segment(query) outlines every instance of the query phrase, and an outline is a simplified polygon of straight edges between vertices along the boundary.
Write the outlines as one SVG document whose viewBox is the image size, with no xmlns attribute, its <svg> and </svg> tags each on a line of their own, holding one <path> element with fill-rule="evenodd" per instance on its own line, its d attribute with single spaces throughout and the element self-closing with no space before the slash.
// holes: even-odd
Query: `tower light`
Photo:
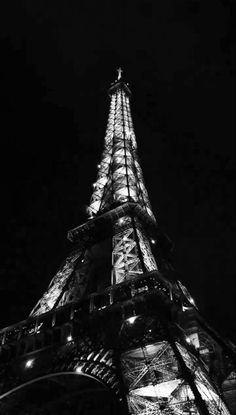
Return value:
<svg viewBox="0 0 236 415">
<path fill-rule="evenodd" d="M 135 316 L 132 316 L 126 319 L 126 320 L 129 324 L 133 324 L 137 318 L 139 316 L 133 315 Z"/>
<path fill-rule="evenodd" d="M 34 363 L 34 359 L 28 359 L 25 364 L 25 368 L 28 368 L 26 369 L 32 368 Z"/>
<path fill-rule="evenodd" d="M 83 372 L 82 368 L 83 370 L 82 366 L 78 366 L 75 368 L 75 372 L 79 374 Z"/>
</svg>

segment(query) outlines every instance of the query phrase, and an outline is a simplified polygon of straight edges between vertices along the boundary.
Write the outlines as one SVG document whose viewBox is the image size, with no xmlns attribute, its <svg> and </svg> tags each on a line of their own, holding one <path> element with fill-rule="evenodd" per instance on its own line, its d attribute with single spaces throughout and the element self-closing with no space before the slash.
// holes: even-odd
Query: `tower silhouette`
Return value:
<svg viewBox="0 0 236 415">
<path fill-rule="evenodd" d="M 0 331 L 0 371 L 1 375 L 0 392 L 0 414 L 7 414 L 138 414 L 142 415 L 165 414 L 198 414 L 202 415 L 229 414 L 229 407 L 233 408 L 232 387 L 225 380 L 234 379 L 232 363 L 235 351 L 233 346 L 219 336 L 203 319 L 193 299 L 181 282 L 170 261 L 172 243 L 161 230 L 152 211 L 137 153 L 137 146 L 130 109 L 131 92 L 119 68 L 117 79 L 109 88 L 110 108 L 103 151 L 88 210 L 89 221 L 68 232 L 68 239 L 73 243 L 73 248 L 27 319 Z M 223 381 L 228 385 L 222 387 Z M 228 405 L 224 402 L 228 397 Z"/>
</svg>

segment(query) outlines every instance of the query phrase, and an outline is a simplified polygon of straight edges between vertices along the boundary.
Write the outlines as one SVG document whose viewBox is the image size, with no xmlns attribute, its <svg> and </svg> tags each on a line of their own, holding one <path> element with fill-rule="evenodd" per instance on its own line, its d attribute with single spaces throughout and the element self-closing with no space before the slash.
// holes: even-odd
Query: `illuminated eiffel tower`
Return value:
<svg viewBox="0 0 236 415">
<path fill-rule="evenodd" d="M 226 353 L 231 363 L 234 351 L 202 318 L 192 297 L 178 279 L 169 259 L 172 244 L 158 226 L 150 204 L 137 153 L 137 146 L 130 109 L 131 92 L 119 68 L 117 79 L 110 87 L 109 94 L 111 101 L 104 147 L 88 211 L 89 218 L 87 222 L 68 232 L 68 239 L 74 244 L 72 250 L 27 319 L 0 332 L 1 351 L 0 356 L 0 413 L 4 415 L 37 414 L 115 414 L 152 415 L 157 414 L 226 415 L 230 413 L 222 397 L 222 381 L 234 371 L 222 359 Z"/>
</svg>

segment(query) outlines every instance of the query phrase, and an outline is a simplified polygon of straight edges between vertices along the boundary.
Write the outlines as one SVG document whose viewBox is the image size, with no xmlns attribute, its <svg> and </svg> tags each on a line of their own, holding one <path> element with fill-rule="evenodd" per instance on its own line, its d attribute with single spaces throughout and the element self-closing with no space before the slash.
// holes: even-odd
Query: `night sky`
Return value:
<svg viewBox="0 0 236 415">
<path fill-rule="evenodd" d="M 1 44 L 0 86 L 1 104 L 1 208 L 0 315 L 1 327 L 25 318 L 42 294 L 71 247 L 65 236 L 68 230 L 86 220 L 85 209 L 90 197 L 102 148 L 109 106 L 107 89 L 116 76 L 116 68 L 122 66 L 133 94 L 131 105 L 140 158 L 145 180 L 154 212 L 160 225 L 175 243 L 174 264 L 205 317 L 224 336 L 236 341 L 235 310 L 235 253 L 234 150 L 233 146 L 235 130 L 233 122 L 235 85 L 233 64 L 235 45 L 233 41 L 233 1 L 164 0 L 76 1 L 39 1 L 1 1 L 0 10 Z"/>
</svg>

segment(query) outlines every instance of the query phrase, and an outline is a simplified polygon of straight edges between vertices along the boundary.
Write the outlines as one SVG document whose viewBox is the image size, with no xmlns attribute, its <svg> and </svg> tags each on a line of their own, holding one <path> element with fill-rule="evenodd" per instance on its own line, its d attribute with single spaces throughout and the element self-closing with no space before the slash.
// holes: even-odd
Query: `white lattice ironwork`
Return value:
<svg viewBox="0 0 236 415">
<path fill-rule="evenodd" d="M 51 281 L 46 291 L 33 309 L 30 315 L 38 315 L 47 312 L 56 307 L 59 307 L 70 301 L 81 298 L 85 291 L 87 284 L 89 260 L 86 252 L 76 251 L 69 256 Z"/>
<path fill-rule="evenodd" d="M 148 196 L 144 183 L 142 172 L 140 167 L 136 150 L 137 147 L 130 110 L 129 95 L 122 81 L 117 86 L 111 93 L 111 101 L 107 127 L 105 138 L 105 145 L 100 164 L 98 166 L 98 172 L 97 179 L 93 186 L 94 188 L 90 204 L 88 210 L 91 216 L 95 215 L 99 212 L 110 208 L 111 204 L 115 202 L 123 202 L 127 200 L 131 200 L 138 203 L 154 218 L 151 208 Z"/>
<path fill-rule="evenodd" d="M 112 283 L 116 284 L 141 274 L 146 271 L 151 271 L 157 269 L 157 266 L 151 250 L 149 241 L 138 225 L 137 221 L 133 220 L 129 217 L 123 217 L 114 226 L 115 230 L 118 229 L 118 233 L 113 236 L 112 265 L 113 265 L 112 276 Z M 119 231 L 119 225 L 123 230 Z M 124 230 L 123 228 L 126 225 Z"/>
<path fill-rule="evenodd" d="M 144 264 L 147 271 L 151 271 L 157 269 L 157 265 L 154 257 L 151 250 L 150 243 L 144 232 L 138 229 L 137 228 L 137 233 L 139 241 L 140 247 L 141 252 L 142 252 Z"/>
<path fill-rule="evenodd" d="M 117 234 L 113 238 L 113 248 L 112 255 L 113 271 L 112 280 L 113 284 L 116 284 L 122 282 L 127 279 L 143 273 L 143 270 L 140 259 L 140 255 L 138 253 L 137 243 L 135 240 L 134 231 L 135 230 L 131 227 Z"/>
<path fill-rule="evenodd" d="M 82 252 L 76 252 L 69 256 L 65 261 L 62 266 L 51 281 L 46 291 L 40 299 L 32 311 L 30 315 L 37 315 L 49 311 L 54 307 L 55 303 L 60 295 L 68 279 L 72 273 L 74 269 L 75 265 L 79 258 Z"/>
<path fill-rule="evenodd" d="M 229 413 L 225 405 L 218 395 L 216 391 L 213 387 L 206 374 L 201 368 L 198 360 L 187 351 L 184 347 L 179 344 L 176 344 L 183 358 L 186 365 L 194 374 L 197 387 L 202 397 L 206 402 L 210 414 L 227 414 Z M 191 391 L 188 392 L 191 394 Z M 193 393 L 192 396 L 193 399 Z"/>
<path fill-rule="evenodd" d="M 182 376 L 178 363 L 172 348 L 167 341 L 162 342 L 149 345 L 124 353 L 121 360 L 121 365 L 127 387 L 129 391 L 128 395 L 128 399 L 130 411 L 132 415 L 141 414 L 200 414 L 196 405 L 195 398 L 190 386 Z M 183 346 L 177 345 L 186 365 L 194 375 L 196 386 L 207 406 L 210 415 L 222 414 L 223 415 L 229 415 L 227 408 L 214 389 L 201 368 L 197 359 L 188 352 Z"/>
</svg>

